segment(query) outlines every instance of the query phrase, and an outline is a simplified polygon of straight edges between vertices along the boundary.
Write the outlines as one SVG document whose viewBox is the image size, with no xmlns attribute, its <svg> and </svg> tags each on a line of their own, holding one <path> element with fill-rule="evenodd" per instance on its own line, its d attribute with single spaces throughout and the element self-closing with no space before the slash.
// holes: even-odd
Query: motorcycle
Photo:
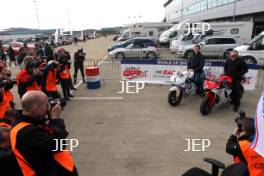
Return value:
<svg viewBox="0 0 264 176">
<path fill-rule="evenodd" d="M 178 71 L 170 78 L 171 86 L 168 96 L 168 102 L 171 106 L 175 106 L 179 105 L 183 98 L 191 94 L 196 90 L 196 86 L 193 80 L 194 72 L 192 71 Z"/>
<path fill-rule="evenodd" d="M 205 92 L 205 96 L 200 105 L 200 111 L 202 115 L 207 115 L 211 112 L 213 108 L 218 107 L 223 104 L 228 103 L 229 103 L 231 99 L 230 97 L 231 91 L 232 93 L 231 86 L 233 81 L 231 77 L 225 75 L 221 75 L 217 80 L 218 81 L 205 80 L 204 85 Z M 242 86 L 241 89 L 241 97 L 242 97 L 244 90 Z"/>
</svg>

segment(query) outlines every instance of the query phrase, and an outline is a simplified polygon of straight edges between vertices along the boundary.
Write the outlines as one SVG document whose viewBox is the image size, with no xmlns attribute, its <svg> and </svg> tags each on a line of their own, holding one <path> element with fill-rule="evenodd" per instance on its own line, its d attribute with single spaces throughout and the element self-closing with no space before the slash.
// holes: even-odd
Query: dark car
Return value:
<svg viewBox="0 0 264 176">
<path fill-rule="evenodd" d="M 120 43 L 115 44 L 108 48 L 108 52 L 110 52 L 115 49 L 118 48 L 124 48 L 131 44 L 138 45 L 143 45 L 147 46 L 158 47 L 158 43 L 155 39 L 148 37 L 137 37 Z"/>
</svg>

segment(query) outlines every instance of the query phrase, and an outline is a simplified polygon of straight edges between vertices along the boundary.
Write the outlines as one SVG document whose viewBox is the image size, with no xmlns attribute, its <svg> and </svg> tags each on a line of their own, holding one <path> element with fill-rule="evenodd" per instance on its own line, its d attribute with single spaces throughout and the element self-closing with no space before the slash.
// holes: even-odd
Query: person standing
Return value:
<svg viewBox="0 0 264 176">
<path fill-rule="evenodd" d="M 70 100 L 69 97 L 73 97 L 74 96 L 70 94 L 70 73 L 69 69 L 70 71 L 69 62 L 63 57 L 61 58 L 60 59 L 59 71 L 59 75 L 62 91 L 63 89 L 63 94 L 65 99 L 68 100 Z"/>
<path fill-rule="evenodd" d="M 0 58 L 2 62 L 6 64 L 6 55 L 4 51 L 4 49 L 1 43 L 0 46 Z"/>
<path fill-rule="evenodd" d="M 232 50 L 230 54 L 230 58 L 226 60 L 224 67 L 224 74 L 228 76 L 232 77 L 232 83 L 231 87 L 232 91 L 230 96 L 232 101 L 230 102 L 233 107 L 233 111 L 236 112 L 237 112 L 240 105 L 240 101 L 242 97 L 243 87 L 243 86 L 241 83 L 242 80 L 244 75 L 248 72 L 248 68 L 246 62 L 238 57 L 238 53 L 236 50 Z"/>
<path fill-rule="evenodd" d="M 77 78 L 78 72 L 80 70 L 82 77 L 83 83 L 85 83 L 84 70 L 85 52 L 84 54 L 83 49 L 79 49 L 76 53 L 75 51 L 74 58 L 74 84 L 78 83 L 77 82 Z"/>
<path fill-rule="evenodd" d="M 44 90 L 48 97 L 50 97 L 54 99 L 60 98 L 61 97 L 59 93 L 57 88 L 58 78 L 58 69 L 57 71 L 58 63 L 57 65 L 56 61 L 49 61 L 45 68 L 44 69 L 43 76 L 44 74 L 44 85 L 42 86 Z"/>
<path fill-rule="evenodd" d="M 11 67 L 12 63 L 15 65 L 16 65 L 15 54 L 13 49 L 11 45 L 10 44 L 7 50 L 7 55 L 8 55 L 10 60 L 10 64 L 9 64 Z"/>
</svg>

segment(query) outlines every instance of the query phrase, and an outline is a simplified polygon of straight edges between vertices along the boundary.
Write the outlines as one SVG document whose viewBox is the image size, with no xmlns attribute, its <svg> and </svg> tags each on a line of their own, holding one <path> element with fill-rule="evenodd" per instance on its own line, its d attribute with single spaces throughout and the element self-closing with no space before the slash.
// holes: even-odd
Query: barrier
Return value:
<svg viewBox="0 0 264 176">
<path fill-rule="evenodd" d="M 121 72 L 122 80 L 129 81 L 141 81 L 146 83 L 163 84 L 170 84 L 170 77 L 177 71 L 181 71 L 186 70 L 187 60 L 121 60 Z M 244 85 L 246 90 L 255 90 L 256 88 L 258 77 L 257 79 L 258 74 L 259 66 L 254 64 L 248 64 L 249 71 L 246 75 L 246 81 Z M 224 61 L 214 60 L 210 60 L 205 62 L 205 67 L 207 67 L 207 72 L 206 70 L 207 77 L 211 78 L 217 77 L 221 74 L 223 74 L 223 69 Z"/>
</svg>

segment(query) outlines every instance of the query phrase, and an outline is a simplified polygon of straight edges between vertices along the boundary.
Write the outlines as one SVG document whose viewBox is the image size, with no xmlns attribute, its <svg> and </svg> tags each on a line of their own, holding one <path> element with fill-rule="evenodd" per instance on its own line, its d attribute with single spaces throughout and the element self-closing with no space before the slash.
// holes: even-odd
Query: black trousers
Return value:
<svg viewBox="0 0 264 176">
<path fill-rule="evenodd" d="M 242 97 L 241 98 L 243 87 L 242 83 L 241 85 L 241 80 L 239 79 L 234 79 L 231 87 L 232 91 L 231 94 L 232 103 L 234 104 L 235 108 L 238 108 L 240 105 L 240 101 Z"/>
<path fill-rule="evenodd" d="M 51 91 L 53 92 L 49 91 L 46 91 L 47 96 L 52 98 L 53 99 L 57 99 L 61 97 L 61 96 L 58 91 Z"/>
<path fill-rule="evenodd" d="M 74 83 L 76 83 L 77 79 L 78 71 L 80 70 L 82 77 L 83 80 L 85 80 L 84 71 L 84 65 L 82 64 L 74 64 Z"/>
<path fill-rule="evenodd" d="M 68 98 L 70 94 L 70 79 L 62 79 L 60 80 L 61 84 L 61 87 L 63 92 L 64 98 Z"/>
</svg>

